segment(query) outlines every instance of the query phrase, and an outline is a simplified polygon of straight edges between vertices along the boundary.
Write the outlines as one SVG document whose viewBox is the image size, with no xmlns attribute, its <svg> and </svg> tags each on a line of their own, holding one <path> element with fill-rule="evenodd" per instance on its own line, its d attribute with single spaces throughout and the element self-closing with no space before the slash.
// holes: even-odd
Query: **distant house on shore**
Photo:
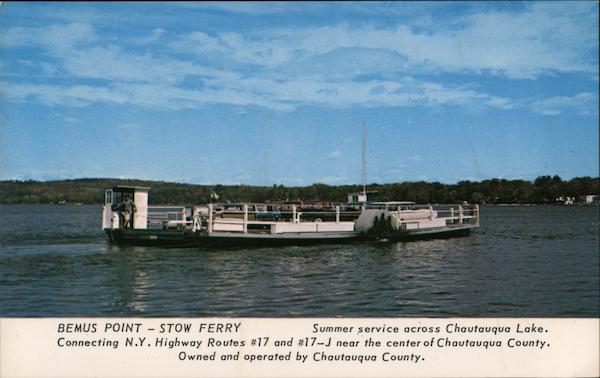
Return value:
<svg viewBox="0 0 600 378">
<path fill-rule="evenodd" d="M 557 198 L 556 197 L 556 202 L 559 203 L 566 205 L 573 205 L 575 202 L 576 197 L 565 196 L 561 196 Z"/>
<path fill-rule="evenodd" d="M 373 200 L 373 196 L 374 197 L 377 195 L 378 191 L 367 191 L 365 192 L 360 192 L 348 193 L 348 203 L 365 203 Z"/>
<path fill-rule="evenodd" d="M 583 202 L 586 204 L 590 204 L 599 203 L 600 201 L 600 195 L 594 194 L 589 194 L 581 197 L 583 197 Z"/>
</svg>

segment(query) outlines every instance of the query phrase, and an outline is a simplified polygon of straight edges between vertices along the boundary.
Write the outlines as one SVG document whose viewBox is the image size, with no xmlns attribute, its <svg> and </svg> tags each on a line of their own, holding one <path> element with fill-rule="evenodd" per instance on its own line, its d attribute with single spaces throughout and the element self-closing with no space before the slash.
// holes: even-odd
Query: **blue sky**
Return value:
<svg viewBox="0 0 600 378">
<path fill-rule="evenodd" d="M 564 178 L 598 175 L 598 3 L 592 2 L 563 2 L 265 3 L 4 3 L 0 9 L 0 179 L 62 179 L 88 177 L 136 178 L 206 184 L 296 185 L 360 183 L 360 125 L 367 124 L 367 181 L 382 183 L 422 180 L 448 182 L 494 178 L 533 179 L 540 175 L 557 174 Z"/>
</svg>

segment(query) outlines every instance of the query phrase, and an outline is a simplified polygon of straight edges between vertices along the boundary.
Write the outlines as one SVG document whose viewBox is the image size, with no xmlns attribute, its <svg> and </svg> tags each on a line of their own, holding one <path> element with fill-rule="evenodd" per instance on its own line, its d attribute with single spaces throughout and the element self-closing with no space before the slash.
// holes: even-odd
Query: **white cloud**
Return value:
<svg viewBox="0 0 600 378">
<path fill-rule="evenodd" d="M 121 124 L 121 128 L 124 129 L 139 129 L 140 127 L 140 125 L 136 123 L 128 122 Z"/>
<path fill-rule="evenodd" d="M 522 12 L 481 13 L 463 17 L 464 27 L 453 30 L 432 31 L 417 33 L 406 23 L 388 29 L 368 27 L 354 28 L 347 26 L 322 27 L 308 30 L 283 31 L 279 34 L 295 40 L 294 46 L 310 54 L 324 54 L 339 48 L 357 48 L 390 50 L 406 57 L 414 68 L 421 66 L 434 71 L 463 71 L 480 72 L 484 70 L 516 78 L 531 78 L 548 71 L 596 73 L 597 59 L 592 51 L 597 51 L 597 19 L 594 10 L 596 6 L 592 4 L 575 3 L 567 4 L 535 3 Z"/>
<path fill-rule="evenodd" d="M 508 99 L 495 96 L 489 96 L 489 98 L 485 103 L 490 106 L 496 108 L 507 110 L 509 110 L 515 108 L 515 104 L 513 103 Z"/>
<path fill-rule="evenodd" d="M 30 60 L 19 59 L 18 58 L 17 63 L 22 66 L 33 67 L 35 66 L 35 63 Z"/>
<path fill-rule="evenodd" d="M 55 76 L 58 72 L 59 71 L 58 67 L 54 64 L 47 62 L 39 62 L 39 65 L 42 71 L 45 75 L 50 77 Z"/>
<path fill-rule="evenodd" d="M 169 46 L 176 52 L 186 54 L 193 54 L 211 59 L 209 55 L 215 55 L 243 63 L 275 67 L 290 61 L 293 56 L 294 48 L 288 44 L 288 41 L 281 39 L 274 39 L 267 36 L 260 36 L 255 40 L 247 38 L 240 34 L 232 32 L 227 32 L 221 33 L 215 36 L 211 36 L 201 31 L 197 31 L 182 36 L 171 42 Z"/>
<path fill-rule="evenodd" d="M 64 73 L 66 77 L 85 80 L 85 84 L 6 82 L 1 90 L 5 98 L 17 101 L 38 101 L 47 105 L 84 106 L 97 102 L 134 105 L 167 110 L 191 109 L 213 104 L 228 104 L 240 108 L 255 106 L 287 111 L 305 105 L 345 108 L 354 106 L 371 107 L 441 106 L 446 105 L 488 107 L 506 110 L 525 107 L 542 114 L 559 114 L 566 109 L 574 109 L 581 114 L 590 114 L 589 107 L 580 104 L 590 101 L 590 94 L 575 98 L 565 97 L 523 101 L 489 94 L 475 86 L 434 82 L 408 76 L 405 72 L 463 72 L 504 75 L 513 78 L 530 78 L 555 72 L 591 72 L 597 79 L 597 58 L 589 53 L 597 50 L 594 15 L 587 14 L 597 6 L 581 3 L 565 4 L 533 3 L 520 12 L 477 13 L 461 17 L 455 29 L 421 31 L 432 23 L 427 19 L 420 20 L 418 30 L 406 23 L 386 27 L 337 25 L 324 27 L 290 28 L 242 34 L 231 32 L 208 33 L 200 30 L 175 36 L 160 28 L 151 29 L 146 36 L 125 40 L 120 43 L 138 44 L 133 48 L 120 44 L 118 39 L 83 23 L 7 29 L 0 40 L 3 47 L 36 46 L 42 49 L 51 60 L 38 63 L 22 60 L 22 64 L 38 65 L 39 71 L 49 77 Z M 159 40 L 167 49 L 151 49 L 147 45 Z"/>
<path fill-rule="evenodd" d="M 68 123 L 80 123 L 81 121 L 80 119 L 75 117 L 70 116 L 66 116 L 62 118 L 64 119 L 63 120 Z"/>
<path fill-rule="evenodd" d="M 599 104 L 599 99 L 597 94 L 585 92 L 572 96 L 556 96 L 533 102 L 529 107 L 535 112 L 543 115 L 554 116 L 559 115 L 566 111 L 573 111 L 577 114 L 582 115 L 591 115 L 598 114 Z"/>
<path fill-rule="evenodd" d="M 182 2 L 174 2 L 178 5 L 185 8 L 195 9 L 199 9 L 203 11 L 220 11 L 252 15 L 257 14 L 272 14 L 288 12 L 291 10 L 298 9 L 294 4 L 286 1 L 284 2 L 273 1 L 267 2 L 227 2 L 221 1 L 193 2 L 186 1 Z"/>
<path fill-rule="evenodd" d="M 97 102 L 120 105 L 127 104 L 163 110 L 171 110 L 192 109 L 211 104 L 230 104 L 242 106 L 259 106 L 284 111 L 294 109 L 289 105 L 275 102 L 261 96 L 230 90 L 209 90 L 198 91 L 165 85 L 120 83 L 107 87 L 83 85 L 67 86 L 31 84 L 15 84 L 7 82 L 0 82 L 2 96 L 21 102 L 37 101 L 45 105 L 52 106 L 83 107 Z"/>
<path fill-rule="evenodd" d="M 148 53 L 138 53 L 125 51 L 118 46 L 113 45 L 106 47 L 95 47 L 73 51 L 63 57 L 64 68 L 75 77 L 120 81 L 137 81 L 157 83 L 175 83 L 190 75 L 215 75 L 215 72 L 196 65 L 190 62 L 173 59 L 159 59 Z"/>
<path fill-rule="evenodd" d="M 289 107 L 297 105 L 313 105 L 340 108 L 351 106 L 363 106 L 367 107 L 386 106 L 416 106 L 420 105 L 435 106 L 451 104 L 460 105 L 488 100 L 489 96 L 469 89 L 446 87 L 435 83 L 421 82 L 408 78 L 404 78 L 398 81 L 386 81 L 376 80 L 360 82 L 352 81 L 337 82 L 314 79 L 291 79 L 287 81 L 283 81 L 261 78 L 249 78 L 227 82 L 228 87 L 239 93 L 261 94 L 275 103 L 284 104 Z"/>
<path fill-rule="evenodd" d="M 438 84 L 423 82 L 370 81 L 366 82 L 332 82 L 313 80 L 293 80 L 281 82 L 275 80 L 254 78 L 240 79 L 235 76 L 231 78 L 222 77 L 203 80 L 205 85 L 199 89 L 178 87 L 175 83 L 114 82 L 105 86 L 77 85 L 70 86 L 26 83 L 18 84 L 7 82 L 1 83 L 4 97 L 19 101 L 29 101 L 36 100 L 47 105 L 57 105 L 79 107 L 98 102 L 113 104 L 128 104 L 165 110 L 193 109 L 212 104 L 226 104 L 240 106 L 258 106 L 283 111 L 290 111 L 301 105 L 327 106 L 337 108 L 356 106 L 372 107 L 383 106 L 399 107 L 416 106 L 467 105 L 473 103 L 485 103 L 490 101 L 491 97 L 469 89 L 443 87 Z"/>
<path fill-rule="evenodd" d="M 246 33 L 225 32 L 209 33 L 199 30 L 181 35 L 165 43 L 178 53 L 216 60 L 215 54 L 229 61 L 281 69 L 308 59 L 318 66 L 320 58 L 327 60 L 328 54 L 344 50 L 350 57 L 347 69 L 357 68 L 351 64 L 356 60 L 368 62 L 370 55 L 384 52 L 396 54 L 397 58 L 381 63 L 393 65 L 391 69 L 445 72 L 493 73 L 513 78 L 532 78 L 554 72 L 584 72 L 597 75 L 597 4 L 592 2 L 556 3 L 526 3 L 525 9 L 518 10 L 474 13 L 452 19 L 452 27 L 437 27 L 424 17 L 399 22 L 393 26 L 354 25 L 340 24 L 320 27 L 286 28 Z M 70 23 L 65 25 L 54 25 L 32 28 L 16 27 L 3 31 L 0 41 L 3 46 L 45 45 L 57 53 L 67 51 L 80 44 L 98 41 L 99 35 L 92 26 L 84 23 Z M 223 8 L 246 12 L 280 10 L 294 11 L 297 7 L 265 5 L 249 6 L 224 3 Z M 151 30 L 148 36 L 133 38 L 136 42 L 143 45 L 165 37 L 165 30 L 157 27 Z M 372 67 L 371 72 L 378 72 L 382 68 Z M 334 62 L 340 62 L 339 57 L 333 56 Z M 95 46 L 103 50 L 107 46 Z"/>
<path fill-rule="evenodd" d="M 30 60 L 18 59 L 16 60 L 17 66 L 24 67 L 37 71 L 38 75 L 43 75 L 47 77 L 51 77 L 55 75 L 59 71 L 58 67 L 54 64 L 47 62 L 43 61 L 35 62 Z"/>
<path fill-rule="evenodd" d="M 164 29 L 160 28 L 154 28 L 149 35 L 140 37 L 133 37 L 131 40 L 132 43 L 137 44 L 141 44 L 141 45 L 154 43 L 161 39 L 161 38 L 166 31 Z"/>
<path fill-rule="evenodd" d="M 331 159 L 339 159 L 343 157 L 343 153 L 340 150 L 336 150 L 326 155 L 326 158 Z"/>
<path fill-rule="evenodd" d="M 108 88 L 78 85 L 70 86 L 64 86 L 48 85 L 24 83 L 25 84 L 17 84 L 6 82 L 0 82 L 1 93 L 3 97 L 12 99 L 18 101 L 29 101 L 36 100 L 45 105 L 52 106 L 59 105 L 73 107 L 83 107 L 95 102 L 102 102 L 116 104 L 121 104 L 125 103 L 127 99 L 125 95 L 117 92 Z"/>
<path fill-rule="evenodd" d="M 93 28 L 91 25 L 82 23 L 71 23 L 64 25 L 58 24 L 36 27 L 15 27 L 4 30 L 0 35 L 0 45 L 6 47 L 29 46 L 43 46 L 47 48 L 51 48 L 55 52 L 71 50 L 76 45 L 83 42 L 88 43 L 97 41 L 97 37 Z"/>
<path fill-rule="evenodd" d="M 595 3 L 531 3 L 522 11 L 477 13 L 462 17 L 460 25 L 447 30 L 429 28 L 418 33 L 411 23 L 400 23 L 391 27 L 337 25 L 307 28 L 291 28 L 266 31 L 259 34 L 243 35 L 235 33 L 223 33 L 213 36 L 199 31 L 181 37 L 170 45 L 178 51 L 202 55 L 211 54 L 222 54 L 239 62 L 275 67 L 296 64 L 299 59 L 321 58 L 336 51 L 362 49 L 366 60 L 374 50 L 392 52 L 407 60 L 407 65 L 395 68 L 423 71 L 489 73 L 504 75 L 510 78 L 534 78 L 540 75 L 555 72 L 583 72 L 595 74 L 597 70 L 597 59 L 594 53 L 598 49 L 596 8 Z M 422 22 L 415 25 L 422 28 Z"/>
</svg>

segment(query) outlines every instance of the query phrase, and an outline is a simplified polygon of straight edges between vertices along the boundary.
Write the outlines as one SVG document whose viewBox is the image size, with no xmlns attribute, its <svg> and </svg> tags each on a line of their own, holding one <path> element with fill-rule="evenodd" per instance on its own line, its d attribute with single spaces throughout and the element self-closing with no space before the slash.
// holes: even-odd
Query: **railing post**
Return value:
<svg viewBox="0 0 600 378">
<path fill-rule="evenodd" d="M 192 231 L 193 232 L 195 232 L 197 229 L 197 212 L 195 208 L 193 206 L 191 209 Z"/>
<path fill-rule="evenodd" d="M 292 205 L 292 221 L 293 223 L 297 223 L 297 219 L 296 218 L 297 214 L 296 209 L 296 205 Z"/>
<path fill-rule="evenodd" d="M 479 224 L 479 204 L 476 204 L 475 207 L 476 216 L 475 219 L 476 223 Z"/>
<path fill-rule="evenodd" d="M 336 206 L 336 223 L 340 224 L 340 206 Z"/>
<path fill-rule="evenodd" d="M 208 206 L 208 234 L 211 234 L 213 230 L 213 206 L 214 205 L 210 204 Z"/>
<path fill-rule="evenodd" d="M 432 219 L 433 210 L 432 205 L 429 205 L 429 220 L 433 220 Z"/>
<path fill-rule="evenodd" d="M 450 211 L 451 219 L 452 223 L 455 223 L 455 218 L 454 209 L 451 205 Z"/>
<path fill-rule="evenodd" d="M 120 220 L 119 216 L 117 212 L 113 212 L 112 215 L 112 229 L 119 229 L 120 227 Z"/>
<path fill-rule="evenodd" d="M 245 204 L 243 206 L 244 213 L 243 222 L 243 233 L 247 233 L 248 214 L 248 206 L 249 205 Z"/>
<path fill-rule="evenodd" d="M 460 204 L 459 206 L 459 223 L 462 224 L 463 222 L 463 208 Z"/>
</svg>

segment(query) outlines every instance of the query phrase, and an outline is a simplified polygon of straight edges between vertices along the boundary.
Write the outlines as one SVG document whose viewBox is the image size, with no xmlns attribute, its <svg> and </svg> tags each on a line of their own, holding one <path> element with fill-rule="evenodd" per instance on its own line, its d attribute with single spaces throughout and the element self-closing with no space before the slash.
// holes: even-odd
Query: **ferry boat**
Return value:
<svg viewBox="0 0 600 378">
<path fill-rule="evenodd" d="M 339 204 L 329 208 L 314 208 L 306 209 L 295 204 L 212 204 L 193 206 L 148 206 L 149 187 L 135 186 L 115 186 L 106 190 L 102 227 L 112 242 L 117 244 L 174 246 L 257 245 L 295 245 L 331 242 L 336 243 L 364 240 L 383 239 L 398 240 L 467 235 L 473 228 L 479 227 L 479 206 L 460 205 L 419 206 L 412 202 L 367 202 L 365 194 L 360 201 L 344 205 Z M 134 204 L 131 218 L 122 216 L 120 206 L 128 197 Z"/>
</svg>

